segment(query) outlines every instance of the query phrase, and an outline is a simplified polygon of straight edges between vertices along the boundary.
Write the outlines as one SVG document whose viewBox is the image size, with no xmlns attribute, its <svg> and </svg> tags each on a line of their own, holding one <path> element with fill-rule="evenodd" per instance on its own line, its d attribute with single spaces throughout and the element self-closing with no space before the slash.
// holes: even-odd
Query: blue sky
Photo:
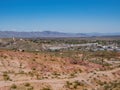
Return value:
<svg viewBox="0 0 120 90">
<path fill-rule="evenodd" d="M 0 30 L 3 31 L 28 31 L 47 31 L 45 30 L 64 32 L 76 32 L 83 33 L 96 32 L 107 33 L 120 32 L 120 0 L 0 0 Z"/>
</svg>

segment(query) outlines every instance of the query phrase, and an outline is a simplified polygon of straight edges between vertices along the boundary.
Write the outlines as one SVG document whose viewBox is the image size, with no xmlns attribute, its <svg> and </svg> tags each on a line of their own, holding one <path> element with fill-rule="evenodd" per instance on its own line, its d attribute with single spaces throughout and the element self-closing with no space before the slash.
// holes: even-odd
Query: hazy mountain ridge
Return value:
<svg viewBox="0 0 120 90">
<path fill-rule="evenodd" d="M 99 36 L 111 36 L 120 35 L 120 33 L 67 33 L 61 32 L 49 31 L 35 32 L 24 32 L 10 31 L 0 31 L 0 37 L 3 38 L 18 37 L 28 38 L 37 37 L 84 37 Z"/>
</svg>

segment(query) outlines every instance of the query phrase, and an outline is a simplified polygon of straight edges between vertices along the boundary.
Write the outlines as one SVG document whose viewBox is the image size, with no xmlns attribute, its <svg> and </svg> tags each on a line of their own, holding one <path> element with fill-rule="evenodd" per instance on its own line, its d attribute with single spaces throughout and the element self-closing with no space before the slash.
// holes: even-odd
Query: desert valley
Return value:
<svg viewBox="0 0 120 90">
<path fill-rule="evenodd" d="M 50 38 L 52 39 L 44 38 L 40 39 L 16 38 L 5 38 L 7 39 L 2 38 L 0 41 L 0 90 L 119 90 L 120 88 L 120 60 L 119 43 L 119 39 L 117 40 L 112 39 L 108 38 L 97 38 L 91 39 L 85 38 L 79 39 L 81 38 Z M 113 46 L 118 48 L 110 49 L 110 47 L 108 49 L 104 48 L 100 47 L 101 45 L 105 46 Z M 69 46 L 67 45 L 71 45 L 71 48 L 70 46 L 66 48 L 56 48 L 56 46 L 64 45 L 62 44 Z M 100 45 L 96 45 L 96 43 L 98 44 Z M 98 49 L 95 48 L 100 48 Z"/>
</svg>

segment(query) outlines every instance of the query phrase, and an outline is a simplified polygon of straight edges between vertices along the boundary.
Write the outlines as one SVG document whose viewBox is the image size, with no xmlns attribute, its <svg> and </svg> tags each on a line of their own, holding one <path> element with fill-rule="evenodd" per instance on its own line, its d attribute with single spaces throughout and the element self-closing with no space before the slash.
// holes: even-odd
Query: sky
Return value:
<svg viewBox="0 0 120 90">
<path fill-rule="evenodd" d="M 120 0 L 0 0 L 0 31 L 54 31 L 61 32 L 80 33 L 90 33 L 94 32 L 105 33 L 109 33 L 120 32 Z"/>
</svg>

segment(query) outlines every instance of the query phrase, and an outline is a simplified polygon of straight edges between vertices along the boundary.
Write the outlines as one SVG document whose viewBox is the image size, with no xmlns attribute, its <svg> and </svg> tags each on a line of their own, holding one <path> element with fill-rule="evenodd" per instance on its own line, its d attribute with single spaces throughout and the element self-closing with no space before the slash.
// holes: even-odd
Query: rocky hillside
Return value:
<svg viewBox="0 0 120 90">
<path fill-rule="evenodd" d="M 117 81 L 120 80 L 120 66 L 119 68 L 120 61 L 114 61 L 113 63 L 117 62 L 116 66 L 111 64 L 109 65 L 107 64 L 103 66 L 101 63 L 97 62 L 92 62 L 96 59 L 93 56 L 87 60 L 82 60 L 83 54 L 77 52 L 77 53 L 74 52 L 71 57 L 66 55 L 65 52 L 60 52 L 56 53 L 50 52 L 24 52 L 16 51 L 4 50 L 0 50 L 0 89 L 3 90 L 94 90 L 104 90 L 104 88 L 107 88 L 103 85 L 109 85 L 110 82 L 117 80 Z M 103 62 L 109 63 L 110 61 L 106 60 Z M 78 57 L 76 58 L 72 58 L 73 56 Z M 118 56 L 117 56 L 118 58 L 120 57 Z"/>
</svg>

